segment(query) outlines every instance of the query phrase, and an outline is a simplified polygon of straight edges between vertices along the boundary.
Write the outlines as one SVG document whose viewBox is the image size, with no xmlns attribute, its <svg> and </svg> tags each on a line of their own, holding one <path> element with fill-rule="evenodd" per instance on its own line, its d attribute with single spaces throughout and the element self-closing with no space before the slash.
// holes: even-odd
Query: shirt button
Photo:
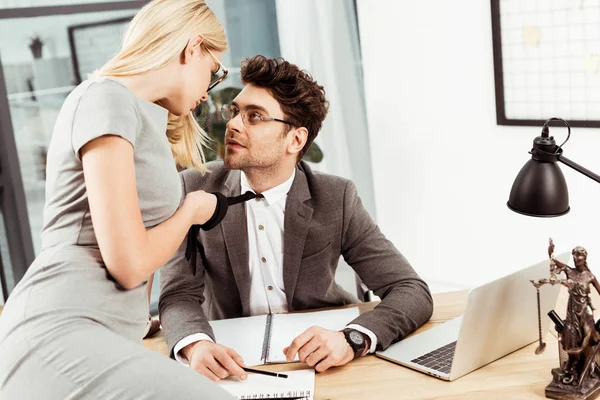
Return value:
<svg viewBox="0 0 600 400">
<path fill-rule="evenodd" d="M 268 286 L 268 290 L 270 291 L 274 289 L 273 288 L 272 286 Z"/>
<path fill-rule="evenodd" d="M 262 225 L 260 225 L 259 224 L 258 229 L 262 231 L 263 229 L 264 231 L 264 226 Z"/>
<path fill-rule="evenodd" d="M 266 258 L 264 257 L 262 257 L 261 260 L 263 263 L 266 263 Z"/>
</svg>

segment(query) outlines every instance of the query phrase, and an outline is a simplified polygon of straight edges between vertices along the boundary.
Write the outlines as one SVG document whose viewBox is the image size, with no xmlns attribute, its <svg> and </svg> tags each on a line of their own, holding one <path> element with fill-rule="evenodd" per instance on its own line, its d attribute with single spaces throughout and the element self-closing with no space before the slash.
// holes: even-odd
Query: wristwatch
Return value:
<svg viewBox="0 0 600 400">
<path fill-rule="evenodd" d="M 347 328 L 342 330 L 343 333 L 347 341 L 354 352 L 354 359 L 361 356 L 365 351 L 367 344 L 366 335 L 359 331 L 351 328 Z"/>
</svg>

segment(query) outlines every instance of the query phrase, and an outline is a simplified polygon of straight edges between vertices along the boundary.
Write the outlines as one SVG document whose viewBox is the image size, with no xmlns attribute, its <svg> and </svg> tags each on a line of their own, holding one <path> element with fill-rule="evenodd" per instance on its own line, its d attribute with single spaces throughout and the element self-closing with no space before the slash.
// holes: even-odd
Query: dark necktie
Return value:
<svg viewBox="0 0 600 400">
<path fill-rule="evenodd" d="M 229 206 L 244 202 L 255 198 L 263 198 L 265 197 L 261 194 L 257 194 L 253 192 L 249 191 L 248 191 L 243 194 L 238 196 L 231 197 L 227 197 L 227 202 Z"/>
<path fill-rule="evenodd" d="M 241 195 L 231 197 L 227 197 L 220 193 L 214 191 L 213 193 L 217 198 L 217 205 L 211 218 L 205 223 L 201 225 L 192 225 L 188 232 L 187 244 L 185 254 L 186 260 L 190 261 L 192 271 L 195 276 L 196 260 L 196 255 L 199 251 L 202 255 L 204 251 L 202 244 L 197 239 L 200 229 L 207 231 L 212 229 L 222 221 L 226 214 L 229 206 L 245 202 L 255 198 L 264 198 L 263 194 L 258 194 L 248 191 Z"/>
</svg>

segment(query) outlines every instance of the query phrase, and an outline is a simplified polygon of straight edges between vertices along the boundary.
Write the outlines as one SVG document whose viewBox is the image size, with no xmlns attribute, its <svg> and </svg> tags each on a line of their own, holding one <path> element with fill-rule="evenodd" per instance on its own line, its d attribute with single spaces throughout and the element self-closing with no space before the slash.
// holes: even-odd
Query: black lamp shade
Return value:
<svg viewBox="0 0 600 400">
<path fill-rule="evenodd" d="M 556 162 L 542 162 L 531 158 L 523 167 L 514 181 L 509 197 L 508 206 L 513 211 L 530 216 L 545 217 L 554 217 L 566 214 L 570 210 L 567 184 L 563 174 L 560 168 Z"/>
</svg>

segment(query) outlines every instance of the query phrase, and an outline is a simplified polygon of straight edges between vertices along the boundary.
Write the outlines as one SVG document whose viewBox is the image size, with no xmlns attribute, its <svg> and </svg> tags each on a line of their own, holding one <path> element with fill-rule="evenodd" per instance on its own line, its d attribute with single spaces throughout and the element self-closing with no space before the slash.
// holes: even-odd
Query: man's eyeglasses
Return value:
<svg viewBox="0 0 600 400">
<path fill-rule="evenodd" d="M 211 90 L 225 79 L 228 74 L 228 70 L 224 66 L 219 60 L 209 49 L 205 47 L 205 48 L 219 66 L 218 70 L 214 73 L 212 73 L 211 77 L 211 81 L 207 89 L 207 92 Z"/>
<path fill-rule="evenodd" d="M 236 105 L 230 104 L 232 105 L 223 105 L 221 109 L 221 116 L 224 120 L 228 121 L 236 118 L 238 114 L 241 114 L 241 117 L 244 124 L 248 126 L 253 126 L 265 122 L 275 121 L 287 124 L 291 126 L 296 126 L 290 122 L 276 118 L 267 116 L 262 114 L 260 110 L 254 109 L 248 110 L 250 111 L 240 110 Z"/>
</svg>

